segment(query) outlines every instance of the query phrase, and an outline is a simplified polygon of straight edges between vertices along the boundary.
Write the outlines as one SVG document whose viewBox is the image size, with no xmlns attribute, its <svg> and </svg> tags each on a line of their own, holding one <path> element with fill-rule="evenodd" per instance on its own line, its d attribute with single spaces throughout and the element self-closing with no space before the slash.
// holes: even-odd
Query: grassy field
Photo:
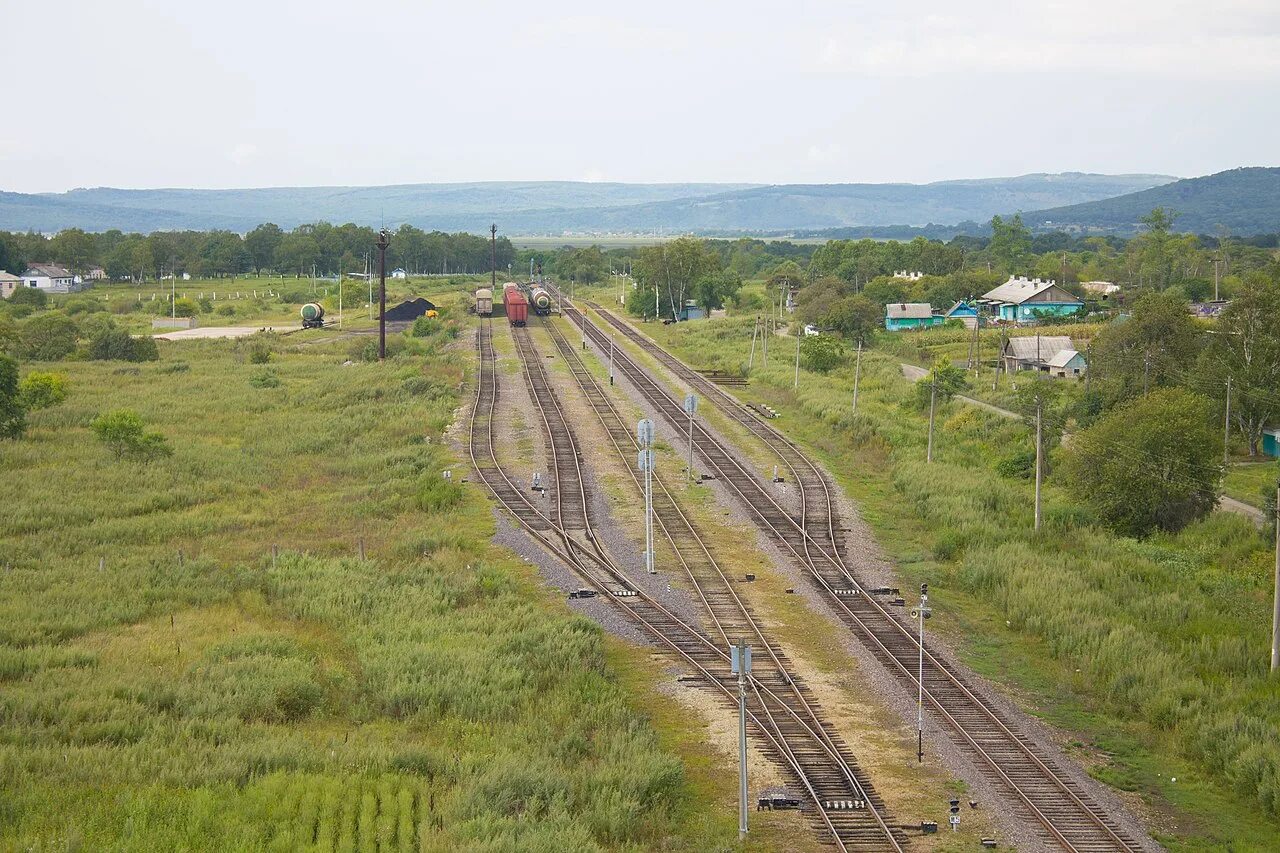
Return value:
<svg viewBox="0 0 1280 853">
<path fill-rule="evenodd" d="M 1280 478 L 1280 463 L 1274 460 L 1262 462 L 1237 462 L 1230 467 L 1224 480 L 1224 492 L 1232 498 L 1259 508 L 1264 506 L 1264 491 L 1274 495 L 1274 490 Z"/>
<path fill-rule="evenodd" d="M 1139 541 L 1113 537 L 1048 481 L 1043 531 L 1032 532 L 1030 482 L 996 476 L 993 463 L 1012 450 L 1031 445 L 1025 426 L 956 403 L 942 407 L 935 464 L 924 465 L 925 424 L 898 369 L 899 354 L 872 351 L 864 360 L 859 413 L 850 413 L 851 363 L 824 377 L 803 372 L 799 395 L 792 392 L 791 362 L 755 372 L 746 398 L 769 403 L 783 413 L 778 426 L 813 447 L 850 491 L 907 582 L 929 581 L 938 605 L 939 627 L 952 635 L 965 658 L 979 671 L 1006 685 L 1018 700 L 1071 734 L 1070 747 L 1094 775 L 1139 798 L 1158 839 L 1177 850 L 1270 850 L 1280 826 L 1280 684 L 1267 676 L 1271 577 L 1270 543 L 1244 519 L 1217 514 L 1177 535 Z M 732 319 L 646 328 L 697 366 L 740 365 L 747 360 L 750 320 Z"/>
<path fill-rule="evenodd" d="M 688 719 L 655 721 L 632 696 L 653 688 L 647 653 L 605 642 L 598 628 L 548 596 L 525 563 L 489 543 L 494 519 L 479 486 L 446 485 L 443 471 L 467 472 L 445 442 L 471 353 L 451 351 L 448 333 L 414 341 L 387 364 L 345 363 L 360 343 L 315 333 L 271 340 L 268 363 L 250 363 L 251 341 L 162 343 L 159 363 L 73 361 L 39 365 L 67 375 L 71 394 L 63 404 L 32 414 L 27 438 L 0 443 L 0 489 L 7 497 L 0 559 L 0 849 L 692 849 L 724 849 L 734 835 L 731 811 L 711 819 L 697 804 L 711 783 L 681 765 L 697 752 L 697 728 Z M 99 412 L 130 407 L 167 438 L 174 454 L 148 463 L 111 454 L 86 427 Z"/>
</svg>

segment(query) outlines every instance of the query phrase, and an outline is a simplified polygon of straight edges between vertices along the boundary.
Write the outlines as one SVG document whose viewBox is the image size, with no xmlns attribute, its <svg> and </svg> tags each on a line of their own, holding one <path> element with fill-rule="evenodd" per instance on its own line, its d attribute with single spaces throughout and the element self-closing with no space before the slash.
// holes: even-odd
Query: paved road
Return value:
<svg viewBox="0 0 1280 853">
<path fill-rule="evenodd" d="M 1022 418 L 1017 413 L 996 406 L 981 400 L 963 395 L 954 395 L 955 398 L 1003 417 L 1017 420 Z M 903 363 L 900 365 L 903 376 L 911 380 L 915 381 L 925 377 L 929 371 L 917 366 Z"/>
</svg>

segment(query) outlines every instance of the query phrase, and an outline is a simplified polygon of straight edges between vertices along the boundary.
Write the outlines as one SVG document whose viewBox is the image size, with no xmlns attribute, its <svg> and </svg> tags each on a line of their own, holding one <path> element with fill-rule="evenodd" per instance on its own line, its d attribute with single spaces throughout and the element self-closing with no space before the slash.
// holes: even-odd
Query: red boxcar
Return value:
<svg viewBox="0 0 1280 853">
<path fill-rule="evenodd" d="M 526 326 L 528 314 L 528 303 L 526 297 L 519 290 L 513 289 L 508 291 L 504 294 L 506 313 L 511 326 Z"/>
</svg>

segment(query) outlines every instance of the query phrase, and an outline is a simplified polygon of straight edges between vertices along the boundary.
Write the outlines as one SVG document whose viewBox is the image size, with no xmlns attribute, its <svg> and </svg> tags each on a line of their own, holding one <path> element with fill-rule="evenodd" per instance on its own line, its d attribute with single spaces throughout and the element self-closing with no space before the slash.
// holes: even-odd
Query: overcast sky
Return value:
<svg viewBox="0 0 1280 853">
<path fill-rule="evenodd" d="M 1280 164 L 1280 2 L 1276 0 L 1149 0 L 846 2 L 569 2 L 343 2 L 78 0 L 0 0 L 5 43 L 0 134 L 0 191 L 58 191 L 80 186 L 161 187 L 238 187 L 511 180 L 817 182 L 924 181 L 1062 171 L 1143 172 L 1195 176 L 1237 166 Z"/>
</svg>

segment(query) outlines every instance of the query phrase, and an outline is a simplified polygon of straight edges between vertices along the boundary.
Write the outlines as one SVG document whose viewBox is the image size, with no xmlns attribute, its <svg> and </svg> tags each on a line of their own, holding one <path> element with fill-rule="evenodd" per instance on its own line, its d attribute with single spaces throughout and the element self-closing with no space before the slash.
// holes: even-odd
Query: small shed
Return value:
<svg viewBox="0 0 1280 853">
<path fill-rule="evenodd" d="M 1079 378 L 1083 376 L 1087 366 L 1084 356 L 1074 349 L 1062 349 L 1047 360 L 1049 372 L 1052 376 L 1064 378 Z"/>
<path fill-rule="evenodd" d="M 1274 457 L 1280 457 L 1280 427 L 1263 429 L 1262 453 Z"/>
<path fill-rule="evenodd" d="M 925 328 L 940 325 L 946 321 L 944 317 L 933 313 L 931 303 L 888 303 L 885 307 L 885 328 L 889 331 L 896 331 L 906 329 Z"/>
<path fill-rule="evenodd" d="M 687 300 L 678 318 L 682 322 L 684 321 L 707 318 L 707 315 L 703 308 L 697 304 L 695 300 Z"/>
</svg>

